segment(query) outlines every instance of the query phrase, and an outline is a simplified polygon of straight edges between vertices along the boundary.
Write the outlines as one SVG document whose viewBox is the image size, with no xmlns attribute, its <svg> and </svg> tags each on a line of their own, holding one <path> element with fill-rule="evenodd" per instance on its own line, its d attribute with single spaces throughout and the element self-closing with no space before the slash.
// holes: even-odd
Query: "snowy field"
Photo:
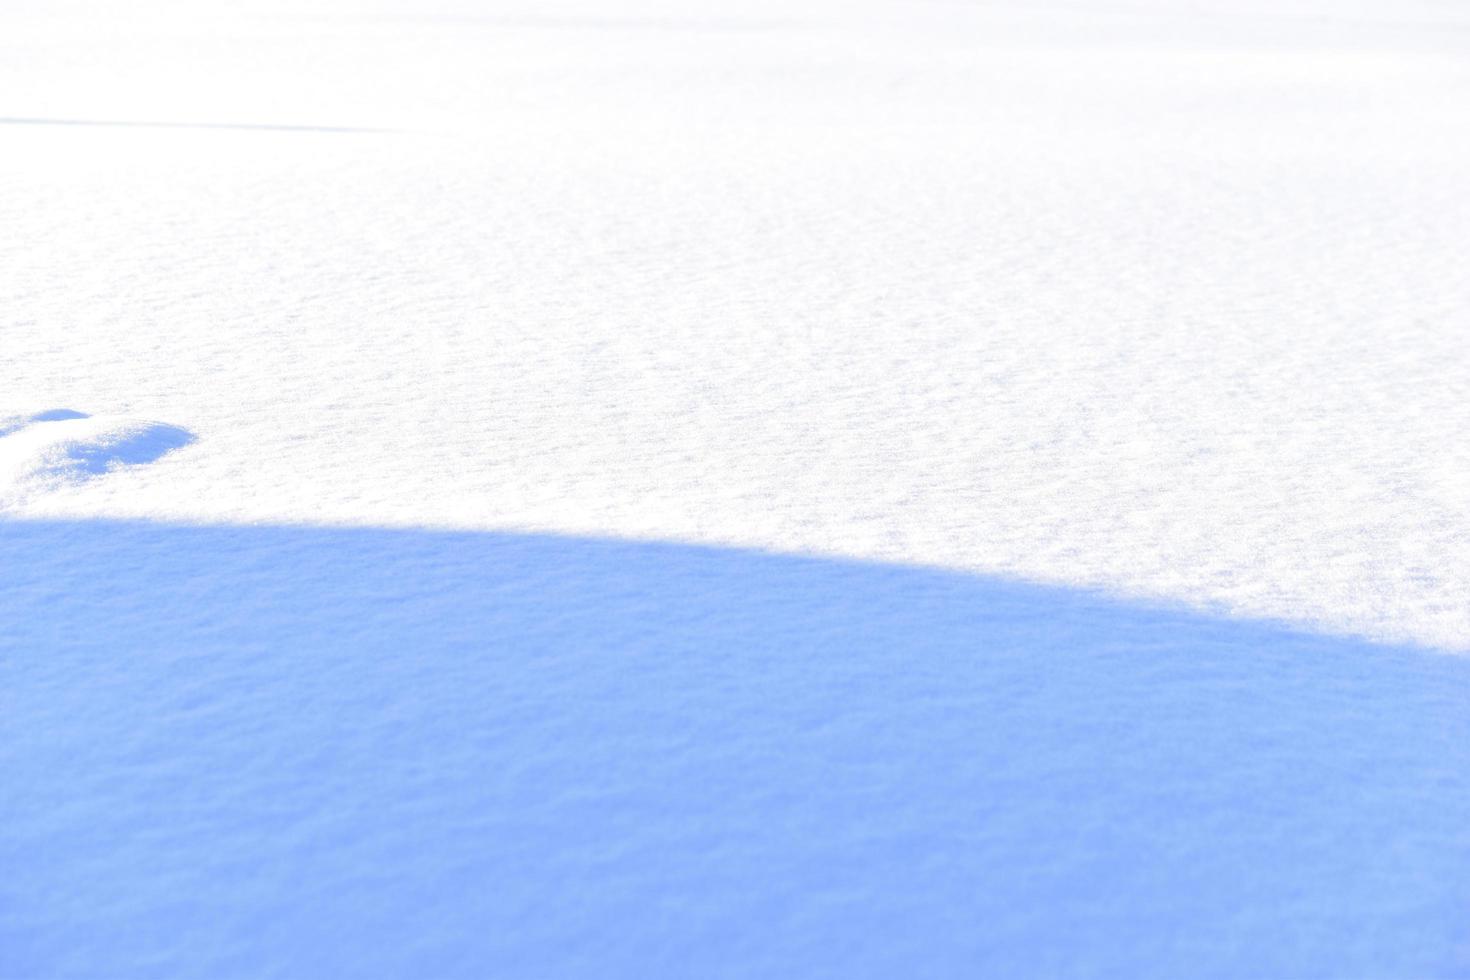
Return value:
<svg viewBox="0 0 1470 980">
<path fill-rule="evenodd" d="M 1470 975 L 1470 9 L 1456 0 L 755 0 L 212 0 L 11 0 L 0 7 L 0 977 L 1445 977 Z"/>
</svg>

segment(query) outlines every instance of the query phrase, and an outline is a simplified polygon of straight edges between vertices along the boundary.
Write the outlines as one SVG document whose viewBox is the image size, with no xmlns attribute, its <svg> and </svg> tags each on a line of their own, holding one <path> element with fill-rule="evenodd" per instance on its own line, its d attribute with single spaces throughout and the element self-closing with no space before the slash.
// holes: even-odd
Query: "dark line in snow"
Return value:
<svg viewBox="0 0 1470 980">
<path fill-rule="evenodd" d="M 153 128 L 174 129 L 198 129 L 328 133 L 388 133 L 396 131 L 378 128 L 302 125 L 180 122 L 123 120 L 97 120 L 9 117 L 0 117 L 0 125 L 88 126 L 97 127 Z"/>
</svg>

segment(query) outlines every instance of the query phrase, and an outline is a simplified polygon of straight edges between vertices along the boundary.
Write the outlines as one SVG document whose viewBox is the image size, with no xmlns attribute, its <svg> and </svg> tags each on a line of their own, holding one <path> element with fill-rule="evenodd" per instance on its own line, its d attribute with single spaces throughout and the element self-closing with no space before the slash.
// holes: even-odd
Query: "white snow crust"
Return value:
<svg viewBox="0 0 1470 980">
<path fill-rule="evenodd" d="M 480 4 L 439 2 L 22 6 L 5 14 L 4 114 L 61 124 L 4 124 L 4 413 L 60 409 L 156 417 L 200 435 L 196 446 L 154 468 L 31 499 L 16 514 L 551 530 L 694 541 L 938 565 L 1106 588 L 1383 638 L 1470 647 L 1470 297 L 1467 15 L 1452 4 L 783 4 Z M 380 133 L 186 127 L 178 124 L 363 128 Z M 168 128 L 66 122 L 168 123 Z"/>
<path fill-rule="evenodd" d="M 1431 0 L 784 1 L 258 0 L 20 1 L 0 7 L 0 756 L 0 975 L 739 975 L 1451 975 L 1466 972 L 1470 800 L 1470 386 L 1470 7 Z"/>
</svg>

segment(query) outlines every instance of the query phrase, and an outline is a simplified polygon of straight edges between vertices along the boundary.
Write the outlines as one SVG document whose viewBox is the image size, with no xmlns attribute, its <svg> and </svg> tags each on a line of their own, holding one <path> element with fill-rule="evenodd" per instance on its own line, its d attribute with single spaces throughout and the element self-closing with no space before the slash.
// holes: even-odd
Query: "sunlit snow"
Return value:
<svg viewBox="0 0 1470 980">
<path fill-rule="evenodd" d="M 1470 8 L 1431 0 L 754 1 L 56 0 L 0 10 L 0 976 L 1450 976 L 1470 965 L 1470 274 Z"/>
</svg>

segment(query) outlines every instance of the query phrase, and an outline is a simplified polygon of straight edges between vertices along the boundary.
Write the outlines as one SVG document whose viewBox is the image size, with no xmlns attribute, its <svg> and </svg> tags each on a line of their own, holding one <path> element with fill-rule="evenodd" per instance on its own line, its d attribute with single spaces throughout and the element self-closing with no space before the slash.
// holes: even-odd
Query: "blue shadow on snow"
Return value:
<svg viewBox="0 0 1470 980">
<path fill-rule="evenodd" d="M 175 426 L 158 423 L 150 423 L 119 440 L 92 445 L 75 446 L 69 452 L 69 460 L 79 471 L 92 475 L 99 475 L 118 465 L 139 465 L 153 462 L 173 450 L 192 444 L 196 437 L 187 430 Z"/>
<path fill-rule="evenodd" d="M 0 523 L 0 975 L 670 977 L 1285 976 L 1448 975 L 1470 970 L 1470 660 L 941 571 L 684 546 L 528 535 L 292 527 L 208 527 L 93 521 Z"/>
</svg>

